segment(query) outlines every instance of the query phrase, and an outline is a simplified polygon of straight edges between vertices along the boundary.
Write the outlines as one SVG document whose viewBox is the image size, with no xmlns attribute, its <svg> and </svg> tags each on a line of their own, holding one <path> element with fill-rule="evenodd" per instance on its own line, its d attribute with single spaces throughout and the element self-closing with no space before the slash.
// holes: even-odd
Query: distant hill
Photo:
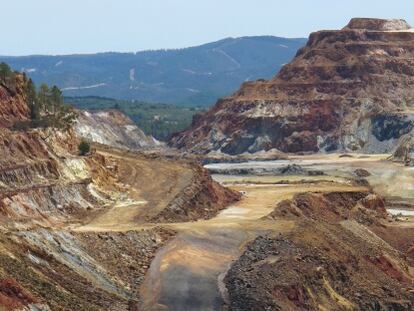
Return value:
<svg viewBox="0 0 414 311">
<path fill-rule="evenodd" d="M 135 53 L 105 53 L 85 55 L 8 57 L 0 55 L 0 61 L 4 61 L 11 65 L 15 70 L 24 71 L 32 77 L 36 83 L 45 82 L 49 84 L 55 84 L 64 90 L 64 96 L 102 96 L 128 100 L 139 100 L 149 102 L 158 102 L 193 105 L 211 105 L 220 97 L 228 95 L 239 88 L 240 84 L 245 81 L 272 77 L 283 65 L 291 60 L 298 49 L 305 44 L 306 39 L 290 39 L 268 36 L 231 38 L 195 47 L 173 50 L 146 51 Z"/>
</svg>

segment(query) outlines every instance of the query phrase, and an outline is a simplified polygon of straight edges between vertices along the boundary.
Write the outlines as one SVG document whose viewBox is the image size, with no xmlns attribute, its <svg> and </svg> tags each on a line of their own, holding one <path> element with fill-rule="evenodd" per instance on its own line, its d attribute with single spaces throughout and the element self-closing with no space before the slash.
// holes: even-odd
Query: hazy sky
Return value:
<svg viewBox="0 0 414 311">
<path fill-rule="evenodd" d="M 136 51 L 148 49 L 188 47 L 224 38 L 251 35 L 272 35 L 288 37 L 307 37 L 310 32 L 321 29 L 333 29 L 342 28 L 351 17 L 362 16 L 366 17 L 403 18 L 414 25 L 414 0 L 286 0 L 282 1 L 276 0 L 0 0 L 2 14 L 0 21 L 1 28 L 0 55 L 89 53 L 107 51 Z"/>
</svg>

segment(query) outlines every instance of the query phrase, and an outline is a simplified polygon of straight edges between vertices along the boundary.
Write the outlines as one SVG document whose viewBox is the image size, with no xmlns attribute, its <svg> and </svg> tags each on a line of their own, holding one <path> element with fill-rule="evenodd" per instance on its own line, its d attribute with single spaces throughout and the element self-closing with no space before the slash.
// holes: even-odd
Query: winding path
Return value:
<svg viewBox="0 0 414 311">
<path fill-rule="evenodd" d="M 366 191 L 366 187 L 352 186 L 344 175 L 363 165 L 379 172 L 370 179 L 375 185 L 376 179 L 381 178 L 381 184 L 385 183 L 381 172 L 389 170 L 379 158 L 365 159 L 342 159 L 327 157 L 324 161 L 310 159 L 307 165 L 322 166 L 330 171 L 329 175 L 306 177 L 302 176 L 280 177 L 289 183 L 278 183 L 271 178 L 229 176 L 220 178 L 220 182 L 228 184 L 230 188 L 245 193 L 242 200 L 226 209 L 210 220 L 201 220 L 196 222 L 161 224 L 146 223 L 138 224 L 129 217 L 128 208 L 137 209 L 136 205 L 113 208 L 107 216 L 116 220 L 109 223 L 98 219 L 88 225 L 76 228 L 77 231 L 115 231 L 138 230 L 162 225 L 177 231 L 177 236 L 158 252 L 152 263 L 140 292 L 142 304 L 140 310 L 196 310 L 216 310 L 220 309 L 226 297 L 226 291 L 222 279 L 231 264 L 241 253 L 245 244 L 261 234 L 290 232 L 295 226 L 295 222 L 283 220 L 270 220 L 265 218 L 276 206 L 278 202 L 292 198 L 296 193 L 305 192 Z M 122 214 L 123 223 L 117 223 L 118 213 Z M 307 178 L 309 182 L 303 182 Z"/>
</svg>

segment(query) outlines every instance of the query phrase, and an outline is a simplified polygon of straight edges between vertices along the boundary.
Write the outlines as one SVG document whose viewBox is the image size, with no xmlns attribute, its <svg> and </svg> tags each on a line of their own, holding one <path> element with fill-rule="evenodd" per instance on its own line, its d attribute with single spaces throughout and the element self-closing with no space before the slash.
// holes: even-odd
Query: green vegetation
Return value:
<svg viewBox="0 0 414 311">
<path fill-rule="evenodd" d="M 14 93 L 15 93 L 16 89 L 16 73 L 11 69 L 9 65 L 3 62 L 1 63 L 0 64 L 0 83 Z"/>
<path fill-rule="evenodd" d="M 29 121 L 22 121 L 14 124 L 14 129 L 19 130 L 26 130 L 30 128 L 42 128 L 51 127 L 65 130 L 69 129 L 75 120 L 77 115 L 71 106 L 65 105 L 61 90 L 56 86 L 50 87 L 46 84 L 42 84 L 37 91 L 34 81 L 29 78 L 24 73 L 20 76 L 23 78 L 18 78 L 19 74 L 18 72 L 14 72 L 8 64 L 2 62 L 0 65 L 0 84 L 10 92 L 16 95 L 18 84 L 23 83 L 23 90 L 29 110 Z"/>
<path fill-rule="evenodd" d="M 0 77 L 1 81 L 4 81 L 8 79 L 9 78 L 14 76 L 14 72 L 11 69 L 9 65 L 3 62 L 1 63 L 0 64 Z"/>
<path fill-rule="evenodd" d="M 191 124 L 193 115 L 202 111 L 202 108 L 194 107 L 187 107 L 165 104 L 158 104 L 135 101 L 121 100 L 99 97 L 67 97 L 64 101 L 80 109 L 96 110 L 99 109 L 116 109 L 121 111 L 127 115 L 147 134 L 151 135 L 159 140 L 166 140 L 174 133 L 183 130 Z"/>
<path fill-rule="evenodd" d="M 82 157 L 83 156 L 89 153 L 90 151 L 90 144 L 89 142 L 85 140 L 81 140 L 81 141 L 78 146 L 79 153 Z"/>
<path fill-rule="evenodd" d="M 18 122 L 14 127 L 18 130 L 24 130 L 30 128 L 45 128 L 50 127 L 65 130 L 69 129 L 76 119 L 76 113 L 72 107 L 64 103 L 62 93 L 58 87 L 54 86 L 50 88 L 48 85 L 44 84 L 41 85 L 38 90 L 32 80 L 24 76 L 23 83 L 24 81 L 24 90 L 26 97 L 27 104 L 29 108 L 30 121 L 24 122 Z"/>
<path fill-rule="evenodd" d="M 65 96 L 96 96 L 127 100 L 139 100 L 145 102 L 153 102 L 200 107 L 208 107 L 214 104 L 218 98 L 229 95 L 236 91 L 244 81 L 262 78 L 270 78 L 278 72 L 282 65 L 289 62 L 294 56 L 297 50 L 305 44 L 308 39 L 289 39 L 267 36 L 255 37 L 230 38 L 195 47 L 173 50 L 145 51 L 134 53 L 104 53 L 85 55 L 8 57 L 0 56 L 0 61 L 5 61 L 14 68 L 36 68 L 36 71 L 30 70 L 30 76 L 37 84 L 43 82 L 65 88 Z M 101 85 L 97 87 L 87 88 L 94 85 Z M 58 62 L 62 66 L 55 66 Z"/>
<path fill-rule="evenodd" d="M 26 84 L 26 91 L 25 89 L 27 99 L 27 103 L 30 110 L 30 116 L 31 120 L 35 120 L 40 119 L 40 108 L 38 104 L 37 103 L 37 97 L 35 84 L 33 83 L 32 79 L 29 79 Z"/>
</svg>

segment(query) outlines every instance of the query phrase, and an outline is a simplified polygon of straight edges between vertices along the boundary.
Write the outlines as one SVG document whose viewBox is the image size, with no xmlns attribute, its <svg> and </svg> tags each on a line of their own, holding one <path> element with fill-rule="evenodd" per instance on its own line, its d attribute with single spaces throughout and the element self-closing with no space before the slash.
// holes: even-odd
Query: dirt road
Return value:
<svg viewBox="0 0 414 311">
<path fill-rule="evenodd" d="M 264 219 L 280 201 L 292 198 L 296 193 L 305 192 L 368 191 L 367 187 L 355 186 L 350 181 L 356 168 L 366 167 L 371 173 L 369 180 L 382 187 L 387 178 L 394 181 L 399 176 L 402 181 L 413 180 L 412 172 L 392 163 L 384 162 L 384 157 L 342 158 L 335 156 L 329 156 L 325 158 L 317 158 L 299 159 L 302 163 L 324 171 L 328 175 L 306 177 L 302 176 L 216 176 L 217 180 L 242 193 L 244 197 L 238 202 L 230 206 L 212 219 L 194 222 L 167 224 L 162 225 L 178 232 L 176 237 L 158 252 L 150 267 L 141 290 L 142 310 L 189 310 L 196 305 L 198 310 L 218 310 L 226 296 L 225 288 L 221 281 L 227 269 L 243 250 L 243 246 L 257 236 L 268 232 L 277 233 L 288 232 L 296 226 L 292 221 L 272 221 Z M 151 207 L 149 201 L 159 207 L 167 201 L 166 196 L 157 201 L 155 197 L 175 192 L 170 187 L 165 193 L 158 189 L 156 193 L 151 193 L 151 186 L 141 183 L 136 187 L 143 187 L 139 197 L 148 201 L 128 206 L 116 206 L 87 225 L 76 228 L 76 231 L 126 231 L 158 226 L 160 224 L 146 223 L 138 223 L 132 218 Z M 134 161 L 127 159 L 123 174 L 128 175 L 128 182 L 133 183 L 138 172 L 154 176 L 152 172 L 146 172 L 145 168 L 140 169 L 130 167 Z M 167 186 L 169 180 L 174 179 L 174 173 L 164 178 Z M 392 186 L 386 190 L 394 193 L 398 187 Z M 289 183 L 280 183 L 281 178 Z M 405 194 L 400 188 L 398 193 Z M 163 173 L 160 165 L 159 174 Z"/>
</svg>

